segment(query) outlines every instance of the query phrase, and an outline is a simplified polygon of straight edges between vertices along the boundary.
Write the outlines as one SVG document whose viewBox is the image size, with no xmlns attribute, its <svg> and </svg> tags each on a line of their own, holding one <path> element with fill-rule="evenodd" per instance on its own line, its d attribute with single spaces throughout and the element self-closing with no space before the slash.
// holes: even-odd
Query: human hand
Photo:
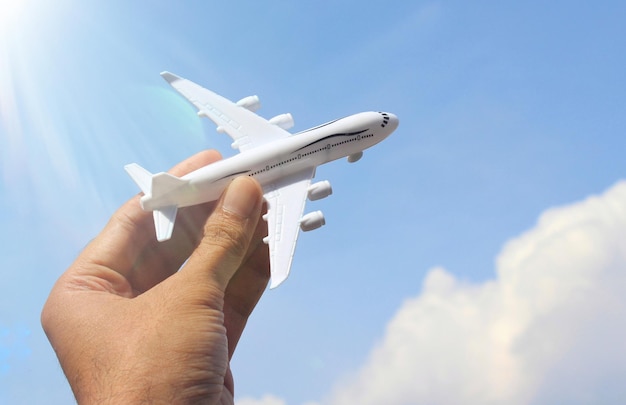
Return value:
<svg viewBox="0 0 626 405">
<path fill-rule="evenodd" d="M 190 403 L 233 404 L 233 380 L 229 362 L 249 316 L 266 287 L 269 277 L 268 248 L 261 240 L 267 233 L 265 221 L 260 220 L 263 199 L 260 186 L 252 179 L 244 177 L 233 181 L 219 201 L 179 210 L 172 240 L 165 242 L 155 241 L 152 213 L 141 211 L 138 195 L 121 207 L 113 216 L 102 232 L 90 243 L 56 283 L 42 311 L 42 324 L 79 403 Z M 216 151 L 205 151 L 177 165 L 169 172 L 179 176 L 220 159 Z"/>
</svg>

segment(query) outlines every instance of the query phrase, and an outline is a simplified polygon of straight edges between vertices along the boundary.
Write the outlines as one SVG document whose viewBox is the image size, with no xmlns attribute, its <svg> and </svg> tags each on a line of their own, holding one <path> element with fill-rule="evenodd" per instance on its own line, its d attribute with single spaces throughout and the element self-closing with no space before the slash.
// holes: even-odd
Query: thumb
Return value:
<svg viewBox="0 0 626 405">
<path fill-rule="evenodd" d="M 230 280 L 243 261 L 260 217 L 262 202 L 262 191 L 258 183 L 249 177 L 238 177 L 226 189 L 213 212 L 205 223 L 203 238 L 180 273 L 185 278 L 191 278 L 190 282 L 217 287 L 224 292 Z"/>
</svg>

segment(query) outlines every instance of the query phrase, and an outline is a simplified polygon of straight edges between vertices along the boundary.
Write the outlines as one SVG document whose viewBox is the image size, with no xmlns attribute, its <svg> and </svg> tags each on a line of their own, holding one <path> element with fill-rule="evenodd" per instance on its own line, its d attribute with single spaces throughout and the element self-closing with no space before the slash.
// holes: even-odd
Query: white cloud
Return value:
<svg viewBox="0 0 626 405">
<path fill-rule="evenodd" d="M 266 395 L 259 399 L 255 399 L 247 397 L 236 400 L 236 405 L 287 405 L 285 401 L 275 396 L 271 395 Z"/>
<path fill-rule="evenodd" d="M 270 394 L 267 394 L 260 399 L 256 399 L 249 397 L 242 398 L 235 401 L 237 405 L 287 405 L 286 401 L 280 398 Z M 317 402 L 307 402 L 301 405 L 322 405 Z"/>
<path fill-rule="evenodd" d="M 332 405 L 355 404 L 486 404 L 619 403 L 626 398 L 623 382 L 626 372 L 626 183 L 620 183 L 602 195 L 573 205 L 549 210 L 543 214 L 535 227 L 506 245 L 497 260 L 497 279 L 480 284 L 470 284 L 459 280 L 442 268 L 432 269 L 427 276 L 419 296 L 406 301 L 388 325 L 385 336 L 359 371 L 339 385 L 329 401 Z"/>
</svg>

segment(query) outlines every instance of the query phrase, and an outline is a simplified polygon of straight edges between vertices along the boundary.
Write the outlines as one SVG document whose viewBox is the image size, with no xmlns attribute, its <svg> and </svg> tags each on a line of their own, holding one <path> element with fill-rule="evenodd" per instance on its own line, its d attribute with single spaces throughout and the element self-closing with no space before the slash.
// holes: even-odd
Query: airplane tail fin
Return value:
<svg viewBox="0 0 626 405">
<path fill-rule="evenodd" d="M 155 174 L 152 177 L 151 187 L 152 197 L 157 198 L 187 184 L 187 181 L 179 178 L 168 173 L 163 172 Z"/>
<path fill-rule="evenodd" d="M 186 181 L 167 173 L 158 173 L 154 175 L 139 165 L 134 163 L 125 166 L 125 169 L 133 180 L 139 187 L 145 195 L 151 198 L 157 198 L 169 192 L 186 184 Z M 153 210 L 156 235 L 158 241 L 164 241 L 170 239 L 172 234 L 178 208 L 175 204 Z"/>
</svg>

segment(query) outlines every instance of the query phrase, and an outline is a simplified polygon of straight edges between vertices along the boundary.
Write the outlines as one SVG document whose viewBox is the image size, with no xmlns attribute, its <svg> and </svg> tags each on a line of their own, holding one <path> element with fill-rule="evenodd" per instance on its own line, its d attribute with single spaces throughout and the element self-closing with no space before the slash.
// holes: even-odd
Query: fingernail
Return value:
<svg viewBox="0 0 626 405">
<path fill-rule="evenodd" d="M 241 177 L 235 179 L 228 187 L 224 196 L 223 209 L 244 218 L 249 217 L 256 206 L 258 202 L 259 196 L 257 185 L 252 180 L 245 177 Z"/>
</svg>

